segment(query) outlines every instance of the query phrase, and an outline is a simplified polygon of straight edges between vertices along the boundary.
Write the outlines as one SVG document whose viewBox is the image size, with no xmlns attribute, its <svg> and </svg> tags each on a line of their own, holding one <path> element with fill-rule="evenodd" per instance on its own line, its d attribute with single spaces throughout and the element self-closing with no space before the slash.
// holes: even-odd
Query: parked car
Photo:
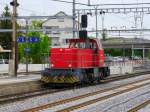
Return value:
<svg viewBox="0 0 150 112">
<path fill-rule="evenodd" d="M 0 59 L 0 64 L 8 64 L 8 62 L 9 64 L 8 59 Z"/>
<path fill-rule="evenodd" d="M 113 62 L 113 57 L 111 56 L 105 56 L 105 63 L 110 64 L 108 63 Z"/>
<path fill-rule="evenodd" d="M 139 56 L 134 56 L 132 57 L 131 55 L 130 59 L 133 60 L 141 60 L 143 59 Z"/>
<path fill-rule="evenodd" d="M 119 56 L 113 58 L 113 62 L 122 62 L 123 61 L 123 57 Z"/>
</svg>

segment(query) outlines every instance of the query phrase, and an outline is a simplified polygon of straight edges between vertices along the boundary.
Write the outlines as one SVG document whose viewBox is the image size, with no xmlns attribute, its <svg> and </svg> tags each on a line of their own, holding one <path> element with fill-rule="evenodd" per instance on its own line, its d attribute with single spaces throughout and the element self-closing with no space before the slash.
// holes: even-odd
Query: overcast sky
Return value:
<svg viewBox="0 0 150 112">
<path fill-rule="evenodd" d="M 18 0 L 18 3 L 21 5 L 18 7 L 18 11 L 19 15 L 51 15 L 55 14 L 60 11 L 62 11 L 66 12 L 66 13 L 71 15 L 72 13 L 72 4 L 62 3 L 56 2 L 49 0 Z M 123 26 L 127 26 L 125 27 L 130 28 L 134 26 L 134 15 L 132 14 L 105 14 L 104 21 L 105 21 L 104 24 L 105 28 L 111 29 L 110 28 L 113 26 L 117 27 L 119 29 Z M 150 3 L 150 0 L 91 0 L 91 4 L 116 4 L 135 3 Z M 143 28 L 150 28 L 150 21 L 149 23 L 150 14 L 145 14 L 144 17 L 144 21 Z M 6 5 L 7 3 L 10 7 L 9 3 L 13 0 L 0 0 L 0 13 L 2 13 L 2 11 Z M 142 7 L 147 6 L 149 7 L 150 5 L 142 5 L 136 6 L 138 5 L 130 6 L 125 5 L 127 6 L 120 5 L 122 6 L 101 6 L 98 8 L 111 7 Z M 91 29 L 95 27 L 95 18 L 94 16 L 89 18 L 89 28 Z M 87 1 L 89 0 L 76 0 L 76 2 L 85 3 L 89 2 Z M 98 20 L 99 20 L 98 24 L 98 27 L 101 28 L 101 18 L 99 15 Z M 88 7 L 77 5 L 76 8 L 88 8 Z M 73 1 L 71 0 L 65 0 L 68 1 Z"/>
</svg>

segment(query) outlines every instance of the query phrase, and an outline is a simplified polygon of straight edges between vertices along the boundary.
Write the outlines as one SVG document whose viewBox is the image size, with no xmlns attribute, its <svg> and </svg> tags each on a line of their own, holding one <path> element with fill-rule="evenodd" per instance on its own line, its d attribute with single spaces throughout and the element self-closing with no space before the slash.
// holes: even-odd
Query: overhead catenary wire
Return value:
<svg viewBox="0 0 150 112">
<path fill-rule="evenodd" d="M 62 0 L 50 0 L 53 1 L 66 3 L 68 3 L 72 4 L 73 2 Z M 88 6 L 90 5 L 82 3 L 76 2 L 74 3 L 77 5 L 83 5 Z"/>
<path fill-rule="evenodd" d="M 87 2 L 87 4 L 79 2 L 75 2 L 75 4 L 80 5 L 92 6 L 105 6 L 118 5 L 150 5 L 150 3 L 148 2 L 143 3 L 145 2 L 138 3 L 140 2 L 136 3 L 119 3 L 115 4 L 117 3 L 105 4 L 104 3 L 92 5 L 91 4 L 89 5 Z M 74 2 L 63 0 L 50 0 L 53 1 L 67 3 L 71 3 L 72 4 Z"/>
<path fill-rule="evenodd" d="M 104 32 L 137 32 L 141 31 L 146 32 L 150 32 L 150 29 L 118 29 L 114 30 L 110 29 L 108 29 Z M 27 31 L 40 31 L 38 32 L 42 31 L 40 32 L 45 31 L 71 31 L 74 29 L 70 28 L 62 28 L 48 29 L 43 28 L 41 29 L 30 29 Z M 0 32 L 11 32 L 14 30 L 10 29 L 0 29 Z M 25 29 L 19 29 L 16 31 L 21 32 L 23 32 L 27 30 Z M 94 30 L 90 30 L 87 32 L 97 32 Z M 104 30 L 98 30 L 98 32 L 102 32 Z M 78 31 L 76 30 L 75 30 L 76 32 Z"/>
<path fill-rule="evenodd" d="M 141 2 L 143 3 L 125 3 L 121 4 L 123 3 L 118 4 L 120 3 L 116 4 L 98 4 L 92 6 L 108 6 L 117 5 L 115 6 L 120 5 L 150 5 L 150 3 L 145 3 Z"/>
</svg>

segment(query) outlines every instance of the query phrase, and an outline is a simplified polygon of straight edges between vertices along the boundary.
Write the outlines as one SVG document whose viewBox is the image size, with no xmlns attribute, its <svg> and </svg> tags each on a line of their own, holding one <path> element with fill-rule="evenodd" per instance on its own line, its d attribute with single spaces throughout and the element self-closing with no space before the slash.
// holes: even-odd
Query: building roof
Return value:
<svg viewBox="0 0 150 112">
<path fill-rule="evenodd" d="M 65 12 L 61 11 L 57 13 L 53 16 L 68 16 Z"/>
<path fill-rule="evenodd" d="M 68 18 L 73 19 L 69 17 L 71 16 L 69 14 L 68 16 L 65 12 L 61 11 L 57 13 L 53 16 L 60 17 L 61 17 L 61 16 L 65 18 Z M 46 22 L 52 19 L 50 18 L 46 19 L 48 20 L 43 21 L 44 24 Z"/>
</svg>

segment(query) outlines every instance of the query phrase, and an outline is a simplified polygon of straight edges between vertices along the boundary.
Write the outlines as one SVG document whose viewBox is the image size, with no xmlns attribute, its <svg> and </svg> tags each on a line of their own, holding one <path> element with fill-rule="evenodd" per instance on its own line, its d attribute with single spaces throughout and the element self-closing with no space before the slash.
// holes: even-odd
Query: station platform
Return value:
<svg viewBox="0 0 150 112">
<path fill-rule="evenodd" d="M 0 96 L 6 95 L 17 94 L 28 92 L 37 90 L 37 89 L 41 88 L 41 84 L 40 80 L 41 76 L 40 74 L 28 74 L 30 75 L 19 74 L 17 77 L 3 76 L 0 77 Z"/>
<path fill-rule="evenodd" d="M 41 76 L 40 74 L 35 74 L 23 75 L 25 74 L 21 75 L 23 74 L 17 76 L 17 77 L 3 76 L 0 77 L 0 85 L 4 85 L 18 83 L 27 82 L 32 81 L 36 81 L 40 80 Z"/>
</svg>

